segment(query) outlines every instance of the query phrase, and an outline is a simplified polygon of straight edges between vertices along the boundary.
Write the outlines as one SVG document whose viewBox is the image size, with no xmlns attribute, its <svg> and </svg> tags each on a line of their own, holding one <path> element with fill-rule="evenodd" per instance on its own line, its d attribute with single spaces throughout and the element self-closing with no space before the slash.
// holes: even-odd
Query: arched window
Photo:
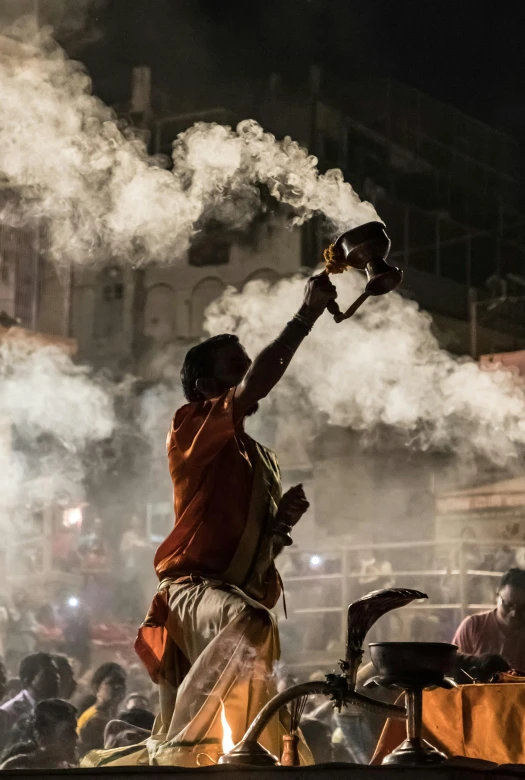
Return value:
<svg viewBox="0 0 525 780">
<path fill-rule="evenodd" d="M 123 326 L 123 318 L 125 289 L 122 270 L 114 265 L 105 269 L 99 274 L 97 286 L 97 296 L 95 312 L 94 333 L 96 338 L 107 338 L 121 331 Z"/>
<path fill-rule="evenodd" d="M 278 273 L 274 269 L 268 268 L 263 268 L 254 272 L 246 278 L 243 285 L 243 289 L 249 282 L 256 280 L 260 280 L 267 281 L 271 285 L 275 284 L 278 280 L 280 278 Z"/>
<path fill-rule="evenodd" d="M 203 332 L 204 316 L 206 308 L 223 293 L 225 286 L 221 279 L 214 277 L 209 277 L 199 282 L 193 290 L 191 302 L 191 336 L 200 336 Z"/>
</svg>

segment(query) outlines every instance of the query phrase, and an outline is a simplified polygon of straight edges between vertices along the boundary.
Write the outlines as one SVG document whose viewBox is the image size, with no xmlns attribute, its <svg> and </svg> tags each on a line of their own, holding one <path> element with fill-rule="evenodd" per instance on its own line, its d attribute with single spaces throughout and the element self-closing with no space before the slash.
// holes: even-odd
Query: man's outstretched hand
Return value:
<svg viewBox="0 0 525 780">
<path fill-rule="evenodd" d="M 323 272 L 309 278 L 305 287 L 304 300 L 304 304 L 311 312 L 317 316 L 321 315 L 329 303 L 337 298 L 337 291 L 327 274 Z"/>
<path fill-rule="evenodd" d="M 302 483 L 292 487 L 282 496 L 277 513 L 277 521 L 287 526 L 294 526 L 309 508 L 309 503 L 306 497 Z"/>
</svg>

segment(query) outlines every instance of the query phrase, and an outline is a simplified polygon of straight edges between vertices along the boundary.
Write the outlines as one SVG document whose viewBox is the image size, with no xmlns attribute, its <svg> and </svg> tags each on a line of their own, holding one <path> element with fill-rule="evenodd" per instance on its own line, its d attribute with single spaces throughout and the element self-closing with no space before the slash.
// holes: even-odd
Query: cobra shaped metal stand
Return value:
<svg viewBox="0 0 525 780">
<path fill-rule="evenodd" d="M 328 696 L 339 710 L 350 704 L 382 716 L 406 719 L 406 708 L 396 705 L 382 703 L 355 691 L 357 672 L 362 658 L 364 641 L 366 634 L 379 617 L 394 609 L 405 605 L 416 599 L 427 598 L 426 594 L 410 589 L 399 589 L 392 588 L 372 592 L 351 604 L 348 609 L 348 628 L 345 659 L 339 663 L 343 674 L 328 674 L 325 681 L 316 681 L 300 683 L 291 687 L 272 698 L 262 709 L 252 723 L 241 741 L 231 751 L 220 758 L 218 763 L 246 766 L 266 766 L 279 764 L 279 759 L 257 742 L 265 728 L 282 707 L 303 696 L 315 694 L 322 694 Z"/>
<path fill-rule="evenodd" d="M 345 675 L 327 675 L 327 682 L 317 681 L 300 683 L 291 687 L 272 698 L 263 708 L 252 723 L 241 741 L 230 752 L 219 759 L 219 763 L 224 764 L 259 766 L 278 765 L 279 759 L 266 750 L 258 741 L 263 731 L 269 724 L 272 718 L 287 704 L 306 695 L 321 694 L 328 696 L 334 701 L 334 706 L 341 708 L 350 704 L 361 708 L 375 714 L 396 718 L 406 719 L 406 708 L 396 705 L 382 703 L 348 688 Z"/>
</svg>

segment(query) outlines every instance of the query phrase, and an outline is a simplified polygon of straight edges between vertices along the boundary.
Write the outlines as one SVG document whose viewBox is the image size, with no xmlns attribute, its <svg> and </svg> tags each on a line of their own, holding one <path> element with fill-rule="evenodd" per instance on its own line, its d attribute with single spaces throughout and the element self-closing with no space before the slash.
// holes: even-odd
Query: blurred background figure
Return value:
<svg viewBox="0 0 525 780">
<path fill-rule="evenodd" d="M 452 640 L 463 654 L 471 655 L 496 654 L 504 657 L 513 669 L 525 672 L 525 570 L 513 568 L 504 574 L 500 582 L 496 598 L 496 607 L 492 610 L 475 614 L 463 619 Z"/>
<path fill-rule="evenodd" d="M 155 719 L 155 715 L 146 708 L 134 707 L 136 708 L 126 709 L 118 714 L 116 718 L 108 723 L 105 730 L 104 741 L 104 747 L 107 749 L 118 747 L 123 747 L 136 744 L 144 740 L 151 735 Z"/>
<path fill-rule="evenodd" d="M 79 552 L 81 563 L 81 569 L 84 580 L 81 592 L 82 601 L 86 604 L 93 615 L 102 615 L 112 606 L 113 596 L 112 579 L 109 564 L 109 558 L 110 552 L 104 522 L 100 517 L 96 517 L 89 532 L 80 537 Z"/>
<path fill-rule="evenodd" d="M 91 663 L 92 643 L 92 631 L 90 615 L 86 605 L 76 596 L 64 598 L 60 608 L 63 637 L 62 649 L 66 656 L 78 661 L 80 675 L 87 671 Z"/>
<path fill-rule="evenodd" d="M 93 749 L 100 749 L 104 747 L 104 734 L 106 726 L 110 720 L 114 719 L 126 694 L 126 673 L 121 665 L 111 662 L 100 665 L 93 675 L 92 680 L 92 690 L 96 699 L 94 704 L 83 712 L 78 719 L 79 751 L 81 756 Z"/>
<path fill-rule="evenodd" d="M 120 559 L 120 584 L 116 606 L 116 610 L 122 620 L 136 623 L 143 619 L 147 606 L 147 602 L 144 585 L 145 578 L 144 574 L 151 565 L 152 546 L 145 535 L 142 522 L 137 515 L 133 515 L 130 522 L 130 526 L 122 535 L 119 547 Z"/>
<path fill-rule="evenodd" d="M 35 614 L 37 625 L 37 634 L 36 636 L 38 649 L 44 651 L 52 653 L 57 651 L 63 643 L 63 633 L 56 610 L 51 604 L 45 603 L 37 610 Z"/>
<path fill-rule="evenodd" d="M 76 728 L 76 709 L 68 703 L 59 699 L 45 699 L 35 705 L 34 710 L 29 722 L 25 741 L 13 745 L 4 752 L 0 769 L 65 769 L 77 766 L 78 761 L 77 748 L 78 738 Z"/>
<path fill-rule="evenodd" d="M 67 657 L 63 655 L 53 655 L 53 659 L 57 667 L 59 675 L 59 691 L 58 695 L 60 699 L 67 701 L 73 696 L 77 688 L 77 684 L 72 666 Z"/>
<path fill-rule="evenodd" d="M 10 732 L 21 717 L 31 715 L 34 705 L 45 699 L 58 697 L 59 688 L 59 675 L 57 667 L 51 655 L 44 653 L 37 653 L 25 657 L 21 662 L 19 673 L 22 690 L 15 696 L 0 706 L 0 747 L 4 748 L 10 740 Z"/>
<path fill-rule="evenodd" d="M 28 594 L 22 590 L 18 590 L 13 594 L 12 605 L 7 611 L 7 623 L 5 627 L 4 650 L 5 662 L 9 671 L 16 673 L 21 660 L 25 656 L 32 653 L 36 650 L 38 627 L 38 623 L 29 602 Z"/>
</svg>

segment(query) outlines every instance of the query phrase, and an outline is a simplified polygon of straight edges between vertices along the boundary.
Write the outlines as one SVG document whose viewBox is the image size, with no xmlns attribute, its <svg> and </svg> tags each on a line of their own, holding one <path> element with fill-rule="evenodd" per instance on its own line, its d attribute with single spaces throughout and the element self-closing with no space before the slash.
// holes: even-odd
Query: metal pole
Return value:
<svg viewBox="0 0 525 780">
<path fill-rule="evenodd" d="M 406 698 L 407 720 L 407 739 L 421 739 L 422 723 L 422 690 L 407 690 L 405 693 Z"/>
</svg>

